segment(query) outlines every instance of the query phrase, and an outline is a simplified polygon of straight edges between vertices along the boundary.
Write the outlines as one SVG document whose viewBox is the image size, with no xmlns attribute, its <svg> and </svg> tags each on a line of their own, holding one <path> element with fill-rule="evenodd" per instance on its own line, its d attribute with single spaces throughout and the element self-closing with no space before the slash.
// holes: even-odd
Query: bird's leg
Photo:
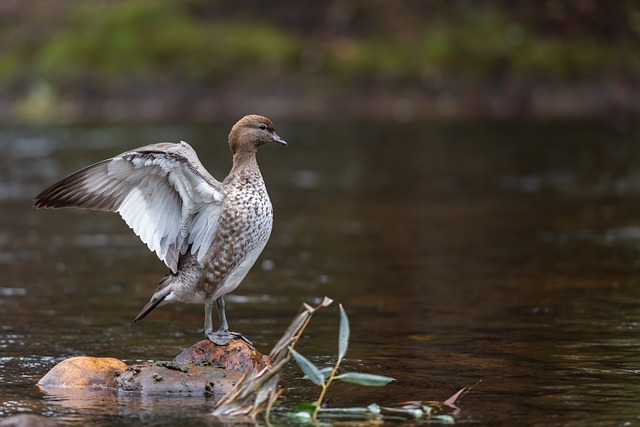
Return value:
<svg viewBox="0 0 640 427">
<path fill-rule="evenodd" d="M 226 313 L 225 302 L 223 297 L 219 297 L 216 301 L 217 311 L 218 309 L 219 321 L 219 331 L 228 331 L 228 323 L 226 317 Z"/>
<path fill-rule="evenodd" d="M 205 318 L 205 334 L 207 338 L 217 345 L 228 345 L 231 339 L 238 338 L 243 340 L 253 347 L 253 344 L 245 337 L 239 333 L 229 331 L 226 316 L 225 303 L 223 297 L 219 297 L 216 302 L 219 318 L 219 329 L 215 332 L 214 332 L 211 324 L 213 301 L 208 297 L 205 302 L 205 316 L 209 316 Z M 210 310 L 207 312 L 207 307 Z"/>
<path fill-rule="evenodd" d="M 203 329 L 205 336 L 209 337 L 208 336 L 213 333 L 213 323 L 212 319 L 213 315 L 213 297 L 206 297 L 205 302 L 205 316 L 204 329 Z"/>
</svg>

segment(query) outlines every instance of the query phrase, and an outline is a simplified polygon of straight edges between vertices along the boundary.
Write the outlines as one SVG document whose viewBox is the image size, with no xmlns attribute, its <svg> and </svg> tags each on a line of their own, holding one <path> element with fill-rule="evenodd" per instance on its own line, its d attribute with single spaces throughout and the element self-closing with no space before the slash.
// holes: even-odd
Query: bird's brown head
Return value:
<svg viewBox="0 0 640 427">
<path fill-rule="evenodd" d="M 229 145 L 234 155 L 240 152 L 255 152 L 260 145 L 271 143 L 277 143 L 286 147 L 287 143 L 282 138 L 276 134 L 273 124 L 269 118 L 258 115 L 248 115 L 239 120 L 233 127 L 229 135 Z"/>
</svg>

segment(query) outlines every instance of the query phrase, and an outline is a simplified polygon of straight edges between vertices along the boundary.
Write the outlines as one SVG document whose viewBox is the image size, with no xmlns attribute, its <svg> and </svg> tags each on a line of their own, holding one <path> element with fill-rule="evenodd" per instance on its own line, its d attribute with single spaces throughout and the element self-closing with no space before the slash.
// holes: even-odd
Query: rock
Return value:
<svg viewBox="0 0 640 427">
<path fill-rule="evenodd" d="M 117 359 L 88 357 L 84 356 L 70 358 L 61 362 L 52 369 L 39 381 L 38 385 L 46 389 L 75 387 L 90 389 L 103 388 L 125 393 L 138 393 L 144 395 L 171 395 L 210 396 L 217 400 L 229 391 L 245 372 L 262 369 L 269 364 L 269 358 L 257 351 L 243 340 L 235 339 L 225 346 L 217 346 L 208 340 L 201 341 L 180 353 L 173 361 L 146 363 L 129 366 Z"/>
<path fill-rule="evenodd" d="M 57 422 L 52 418 L 39 415 L 31 414 L 21 414 L 8 417 L 0 420 L 0 427 L 53 427 L 57 425 Z"/>
<path fill-rule="evenodd" d="M 270 365 L 269 357 L 258 352 L 250 345 L 243 340 L 239 339 L 233 339 L 227 346 L 217 346 L 209 340 L 205 339 L 184 350 L 174 358 L 174 362 L 185 365 L 212 366 L 236 372 L 246 372 L 252 370 L 260 370 Z"/>
<path fill-rule="evenodd" d="M 80 356 L 67 359 L 59 363 L 46 374 L 37 384 L 42 387 L 72 387 L 95 388 L 115 388 L 118 383 L 118 376 L 127 369 L 127 365 L 123 362 L 114 358 L 101 358 L 85 356 Z"/>
<path fill-rule="evenodd" d="M 229 371 L 218 367 L 206 366 L 183 365 L 172 362 L 156 362 L 130 366 L 118 379 L 118 392 L 139 393 L 143 395 L 154 395 L 209 396 L 218 399 L 228 392 L 243 374 L 239 372 Z"/>
</svg>

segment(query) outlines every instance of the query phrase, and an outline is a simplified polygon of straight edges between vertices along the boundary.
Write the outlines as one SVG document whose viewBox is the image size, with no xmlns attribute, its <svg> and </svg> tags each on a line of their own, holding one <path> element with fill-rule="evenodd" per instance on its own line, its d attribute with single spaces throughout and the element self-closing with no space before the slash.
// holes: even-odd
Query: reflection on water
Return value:
<svg viewBox="0 0 640 427">
<path fill-rule="evenodd" d="M 264 149 L 258 154 L 276 212 L 272 239 L 246 281 L 228 301 L 228 313 L 233 329 L 243 332 L 267 353 L 303 301 L 313 302 L 326 294 L 345 304 L 352 322 L 352 340 L 345 368 L 394 376 L 397 381 L 379 390 L 338 383 L 330 392 L 332 405 L 343 405 L 445 399 L 461 387 L 481 382 L 463 400 L 458 419 L 494 424 L 639 425 L 640 361 L 640 146 L 637 134 L 617 134 L 605 126 L 566 123 L 520 124 L 431 124 L 402 125 L 278 125 L 279 133 L 291 143 L 287 151 Z M 74 355 L 111 356 L 130 362 L 168 359 L 200 339 L 202 306 L 175 304 L 160 308 L 138 325 L 129 324 L 164 273 L 164 268 L 116 215 L 75 210 L 34 211 L 30 198 L 47 185 L 77 169 L 130 148 L 164 140 L 186 140 L 193 144 L 207 168 L 220 180 L 230 168 L 230 155 L 224 142 L 228 125 L 207 127 L 139 127 L 0 130 L 0 328 L 0 416 L 25 412 L 55 416 L 69 424 L 144 422 L 159 425 L 207 424 L 211 404 L 204 399 L 148 399 L 104 393 L 43 392 L 33 384 L 58 361 Z M 337 312 L 335 307 L 316 316 L 299 348 L 318 363 L 330 363 L 336 350 Z M 285 407 L 313 398 L 316 392 L 292 366 L 286 377 Z"/>
<path fill-rule="evenodd" d="M 46 404 L 55 409 L 56 414 L 63 413 L 64 423 L 86 425 L 89 419 L 92 423 L 107 422 L 114 419 L 121 423 L 140 424 L 168 418 L 177 420 L 184 419 L 198 420 L 203 423 L 207 421 L 208 414 L 211 410 L 211 402 L 206 398 L 192 398 L 176 396 L 169 397 L 157 396 L 136 396 L 118 395 L 113 391 L 99 390 L 56 389 L 43 391 L 43 399 Z"/>
</svg>

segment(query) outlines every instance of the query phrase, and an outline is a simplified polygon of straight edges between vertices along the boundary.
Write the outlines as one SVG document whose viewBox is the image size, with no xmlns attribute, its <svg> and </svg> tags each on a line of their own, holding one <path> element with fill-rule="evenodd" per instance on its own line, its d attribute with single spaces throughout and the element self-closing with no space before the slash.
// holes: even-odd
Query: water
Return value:
<svg viewBox="0 0 640 427">
<path fill-rule="evenodd" d="M 338 384 L 329 393 L 331 406 L 386 404 L 410 400 L 443 400 L 462 387 L 479 383 L 462 399 L 456 420 L 491 425 L 640 425 L 640 139 L 637 131 L 618 132 L 607 124 L 549 123 L 294 124 L 280 123 L 277 131 L 291 144 L 286 151 L 274 145 L 261 149 L 259 159 L 275 209 L 274 233 L 263 254 L 238 291 L 227 300 L 230 326 L 246 335 L 266 354 L 303 301 L 316 302 L 325 294 L 346 305 L 353 333 L 345 369 L 395 376 L 397 381 L 381 389 Z M 111 356 L 132 363 L 149 360 L 168 360 L 201 338 L 202 306 L 175 304 L 159 308 L 141 323 L 129 324 L 166 270 L 116 215 L 76 210 L 35 211 L 30 199 L 50 183 L 82 167 L 125 150 L 153 142 L 184 139 L 192 143 L 211 173 L 221 180 L 230 167 L 230 154 L 224 142 L 230 124 L 210 126 L 0 129 L 0 353 L 0 417 L 24 412 L 54 416 L 67 425 L 146 423 L 150 425 L 206 425 L 214 422 L 208 415 L 212 403 L 200 398 L 139 398 L 100 393 L 43 393 L 34 383 L 59 361 L 76 355 Z M 336 351 L 338 316 L 336 306 L 316 315 L 298 349 L 320 365 L 331 363 Z M 318 391 L 292 365 L 286 373 L 283 406 L 290 407 L 316 396 Z"/>
</svg>

